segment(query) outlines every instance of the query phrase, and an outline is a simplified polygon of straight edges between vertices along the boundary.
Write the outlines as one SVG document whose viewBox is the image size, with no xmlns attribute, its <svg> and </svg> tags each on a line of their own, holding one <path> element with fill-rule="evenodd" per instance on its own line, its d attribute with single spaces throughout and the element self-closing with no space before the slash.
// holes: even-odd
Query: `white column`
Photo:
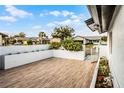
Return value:
<svg viewBox="0 0 124 93">
<path fill-rule="evenodd" d="M 0 46 L 2 46 L 2 35 L 0 35 Z"/>
<path fill-rule="evenodd" d="M 84 57 L 86 53 L 86 48 L 85 43 L 86 45 L 86 41 L 85 37 L 83 41 L 83 45 Z"/>
</svg>

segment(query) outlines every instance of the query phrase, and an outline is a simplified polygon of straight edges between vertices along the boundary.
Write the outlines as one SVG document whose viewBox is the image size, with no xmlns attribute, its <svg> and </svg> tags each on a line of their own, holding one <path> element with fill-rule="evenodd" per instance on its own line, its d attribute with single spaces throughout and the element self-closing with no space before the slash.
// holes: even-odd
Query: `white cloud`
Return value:
<svg viewBox="0 0 124 93">
<path fill-rule="evenodd" d="M 60 11 L 56 10 L 53 11 L 51 11 L 48 13 L 41 14 L 43 13 L 39 14 L 42 15 L 40 16 L 47 15 L 60 16 L 64 16 L 64 17 L 73 15 L 75 13 L 73 12 L 72 12 L 65 10 Z"/>
<path fill-rule="evenodd" d="M 54 23 L 48 23 L 47 26 L 49 27 L 53 27 L 57 25 Z"/>
<path fill-rule="evenodd" d="M 69 26 L 78 27 L 81 26 L 82 27 L 82 24 L 85 24 L 83 22 L 84 21 L 84 17 L 83 14 L 79 14 L 77 15 L 72 12 L 65 13 L 65 16 L 69 16 L 68 19 L 65 20 L 62 20 L 62 21 L 54 21 L 47 24 L 47 26 L 49 26 L 49 27 L 61 26 L 62 25 L 64 26 L 64 25 L 69 25 Z M 63 16 L 64 16 L 64 15 Z M 69 15 L 70 15 L 70 16 Z"/>
<path fill-rule="evenodd" d="M 55 21 L 47 24 L 48 27 L 53 27 L 63 25 L 71 25 L 75 24 L 73 20 L 69 19 L 61 21 Z"/>
<path fill-rule="evenodd" d="M 77 23 L 81 23 L 81 20 L 77 18 L 78 19 L 73 19 L 73 22 Z"/>
<path fill-rule="evenodd" d="M 48 27 L 53 27 L 61 25 L 68 25 L 72 23 L 72 20 L 68 19 L 67 20 L 59 21 L 55 21 L 47 24 Z"/>
<path fill-rule="evenodd" d="M 60 22 L 57 23 L 60 25 L 68 25 L 72 23 L 72 20 L 68 19 Z"/>
<path fill-rule="evenodd" d="M 33 29 L 39 29 L 43 28 L 39 25 L 36 25 L 31 28 Z"/>
<path fill-rule="evenodd" d="M 64 10 L 63 9 L 62 14 L 64 17 L 71 15 L 75 14 L 74 13 L 66 10 Z"/>
<path fill-rule="evenodd" d="M 9 22 L 13 22 L 17 21 L 17 17 L 23 18 L 27 16 L 31 16 L 33 14 L 20 9 L 18 9 L 14 6 L 10 5 L 6 5 L 8 6 L 5 6 L 5 11 L 6 11 L 10 14 L 5 16 L 0 16 L 0 20 Z"/>
<path fill-rule="evenodd" d="M 71 18 L 74 19 L 79 17 L 76 15 L 72 15 Z"/>
<path fill-rule="evenodd" d="M 56 10 L 54 11 L 49 12 L 49 14 L 54 16 L 58 16 L 62 13 L 61 12 Z"/>
<path fill-rule="evenodd" d="M 43 16 L 45 15 L 42 13 L 40 13 L 41 18 Z"/>
<path fill-rule="evenodd" d="M 14 22 L 18 20 L 11 16 L 0 16 L 0 20 L 10 22 Z"/>
<path fill-rule="evenodd" d="M 11 16 L 16 17 L 20 17 L 23 18 L 21 17 L 31 16 L 33 14 L 26 11 L 19 9 L 18 9 L 14 6 L 10 5 L 6 5 L 8 6 L 5 6 L 7 12 L 9 12 Z"/>
</svg>

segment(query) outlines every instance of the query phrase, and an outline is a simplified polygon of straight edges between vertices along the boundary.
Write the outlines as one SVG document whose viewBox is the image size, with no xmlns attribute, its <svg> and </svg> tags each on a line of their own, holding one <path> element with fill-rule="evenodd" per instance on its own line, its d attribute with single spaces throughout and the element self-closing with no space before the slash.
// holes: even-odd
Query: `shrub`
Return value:
<svg viewBox="0 0 124 93">
<path fill-rule="evenodd" d="M 72 38 L 69 37 L 65 39 L 64 40 L 62 44 L 62 45 L 66 50 L 73 51 L 81 51 L 82 49 L 82 44 L 79 42 L 74 42 Z"/>
<path fill-rule="evenodd" d="M 59 42 L 51 42 L 50 45 L 50 49 L 59 49 L 57 48 L 61 47 L 61 43 Z"/>
<path fill-rule="evenodd" d="M 103 36 L 102 38 L 101 36 L 101 41 L 107 42 L 107 36 Z"/>
<path fill-rule="evenodd" d="M 87 43 L 86 46 L 88 48 L 93 48 L 93 43 L 91 42 L 89 43 Z"/>
<path fill-rule="evenodd" d="M 81 51 L 82 49 L 82 43 L 80 42 L 74 42 L 73 47 L 75 52 L 76 51 Z"/>
<path fill-rule="evenodd" d="M 33 44 L 32 40 L 28 40 L 27 43 L 28 45 L 32 45 Z"/>
</svg>

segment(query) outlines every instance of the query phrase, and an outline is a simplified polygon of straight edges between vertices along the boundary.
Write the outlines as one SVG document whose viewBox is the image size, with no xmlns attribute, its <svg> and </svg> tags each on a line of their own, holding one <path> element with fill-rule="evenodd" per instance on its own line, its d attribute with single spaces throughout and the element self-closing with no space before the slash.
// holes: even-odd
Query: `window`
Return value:
<svg viewBox="0 0 124 93">
<path fill-rule="evenodd" d="M 109 32 L 109 53 L 112 54 L 112 32 Z"/>
</svg>

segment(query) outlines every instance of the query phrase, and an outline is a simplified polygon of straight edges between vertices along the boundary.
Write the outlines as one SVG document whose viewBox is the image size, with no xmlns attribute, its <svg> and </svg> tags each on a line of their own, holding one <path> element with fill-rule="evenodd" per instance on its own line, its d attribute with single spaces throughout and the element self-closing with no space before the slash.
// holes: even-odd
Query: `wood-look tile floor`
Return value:
<svg viewBox="0 0 124 93">
<path fill-rule="evenodd" d="M 21 88 L 77 88 L 90 87 L 90 85 L 92 78 L 95 66 L 96 66 L 96 63 L 86 62 L 77 60 L 73 60 L 57 58 L 52 58 L 48 59 L 36 62 L 29 64 L 14 68 L 8 70 L 0 71 L 0 87 L 7 88 L 5 87 L 14 88 L 12 87 Z"/>
</svg>

